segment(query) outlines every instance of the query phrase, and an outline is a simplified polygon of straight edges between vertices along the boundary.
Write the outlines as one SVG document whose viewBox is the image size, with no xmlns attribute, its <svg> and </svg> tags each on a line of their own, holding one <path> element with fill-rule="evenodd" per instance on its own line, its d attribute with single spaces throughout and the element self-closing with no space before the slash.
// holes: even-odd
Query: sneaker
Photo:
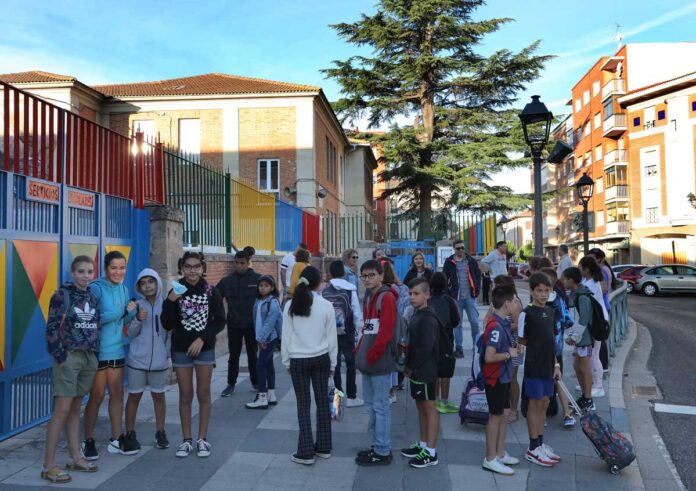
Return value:
<svg viewBox="0 0 696 491">
<path fill-rule="evenodd" d="M 502 457 L 497 457 L 497 460 L 503 464 L 507 466 L 511 465 L 515 465 L 519 464 L 520 460 L 510 455 L 506 451 Z"/>
<path fill-rule="evenodd" d="M 374 447 L 371 446 L 369 449 L 359 451 L 357 454 L 357 458 L 363 457 L 367 455 L 372 452 Z"/>
<path fill-rule="evenodd" d="M 135 431 L 127 432 L 126 437 L 124 441 L 124 450 L 140 450 L 141 446 L 137 438 Z"/>
<path fill-rule="evenodd" d="M 99 460 L 99 454 L 96 448 L 95 440 L 93 438 L 89 438 L 84 440 L 81 444 L 81 452 L 86 461 L 90 461 Z"/>
<path fill-rule="evenodd" d="M 134 442 L 129 438 L 127 438 L 125 434 L 121 434 L 118 439 L 110 439 L 110 442 L 108 446 L 108 452 L 114 454 L 133 455 L 138 453 L 138 448 L 134 445 L 138 441 Z"/>
<path fill-rule="evenodd" d="M 359 407 L 364 406 L 364 402 L 362 399 L 355 397 L 357 398 L 347 398 L 345 403 L 346 407 L 350 408 L 355 407 Z"/>
<path fill-rule="evenodd" d="M 328 451 L 323 451 L 317 450 L 315 447 L 315 450 L 314 455 L 323 459 L 327 459 L 331 458 L 332 454 L 330 450 Z"/>
<path fill-rule="evenodd" d="M 175 454 L 176 456 L 177 457 L 182 458 L 186 457 L 190 454 L 193 449 L 192 440 L 184 440 L 182 444 L 180 444 Z"/>
<path fill-rule="evenodd" d="M 121 452 L 121 441 L 123 437 L 123 435 L 122 435 L 117 439 L 110 439 L 107 448 L 108 453 L 115 454 L 120 454 Z"/>
<path fill-rule="evenodd" d="M 572 427 L 574 426 L 576 422 L 574 418 L 570 415 L 566 415 L 563 419 L 563 426 L 566 427 Z"/>
<path fill-rule="evenodd" d="M 211 446 L 209 442 L 205 439 L 199 438 L 196 443 L 197 456 L 201 458 L 209 457 L 211 453 Z"/>
<path fill-rule="evenodd" d="M 291 455 L 291 460 L 296 463 L 306 465 L 311 465 L 315 463 L 315 460 L 314 455 L 301 456 L 296 453 L 295 453 Z"/>
<path fill-rule="evenodd" d="M 388 455 L 384 456 L 377 454 L 374 450 L 370 450 L 367 454 L 359 454 L 355 461 L 357 465 L 366 466 L 389 465 L 392 460 L 392 456 L 391 451 Z"/>
<path fill-rule="evenodd" d="M 545 454 L 549 459 L 555 463 L 557 463 L 561 461 L 561 457 L 556 454 L 553 450 L 553 448 L 546 444 L 542 444 L 542 449 Z"/>
<path fill-rule="evenodd" d="M 582 390 L 582 389 L 580 385 L 576 385 L 575 388 L 576 391 L 581 392 Z"/>
<path fill-rule="evenodd" d="M 389 395 L 389 403 L 392 404 L 396 403 L 397 401 L 397 397 L 395 393 Z"/>
<path fill-rule="evenodd" d="M 591 392 L 592 398 L 598 398 L 605 397 L 606 393 L 603 387 L 601 388 L 593 388 Z"/>
<path fill-rule="evenodd" d="M 235 386 L 233 385 L 229 385 L 222 391 L 221 396 L 222 397 L 228 397 L 234 394 L 235 390 Z"/>
<path fill-rule="evenodd" d="M 542 447 L 540 446 L 533 450 L 528 449 L 525 455 L 526 460 L 536 464 L 543 467 L 552 467 L 554 464 L 544 452 Z"/>
<path fill-rule="evenodd" d="M 455 359 L 456 358 L 463 358 L 464 356 L 464 354 L 463 349 L 456 349 L 454 352 Z"/>
<path fill-rule="evenodd" d="M 441 414 L 446 414 L 447 412 L 446 405 L 442 402 L 438 400 L 437 402 L 436 400 L 436 410 Z"/>
<path fill-rule="evenodd" d="M 416 468 L 425 468 L 425 467 L 438 465 L 438 461 L 437 454 L 435 456 L 431 456 L 430 452 L 426 449 L 422 449 L 419 454 L 410 460 L 409 463 L 410 466 Z"/>
<path fill-rule="evenodd" d="M 402 456 L 409 458 L 411 458 L 415 457 L 421 452 L 422 448 L 418 442 L 417 442 L 410 446 L 411 447 L 403 448 L 400 452 Z"/>
<path fill-rule="evenodd" d="M 445 406 L 446 412 L 450 414 L 455 414 L 459 413 L 460 408 L 457 404 L 451 401 L 449 401 Z"/>
<path fill-rule="evenodd" d="M 592 399 L 587 399 L 581 396 L 576 402 L 579 407 L 582 413 L 577 415 L 580 416 L 585 413 L 589 411 L 593 411 L 596 409 L 594 403 Z"/>
<path fill-rule="evenodd" d="M 275 389 L 268 389 L 267 397 L 268 399 L 268 404 L 271 406 L 276 406 L 278 402 L 277 397 L 275 391 Z"/>
<path fill-rule="evenodd" d="M 246 403 L 246 409 L 268 409 L 269 405 L 267 395 L 266 393 L 257 393 L 255 400 L 252 402 Z"/>
<path fill-rule="evenodd" d="M 169 442 L 167 438 L 165 430 L 161 430 L 156 432 L 155 439 L 156 448 L 160 449 L 164 449 L 169 447 Z"/>
<path fill-rule="evenodd" d="M 507 466 L 503 464 L 500 460 L 496 458 L 491 461 L 484 458 L 483 464 L 482 465 L 483 469 L 496 473 L 504 475 L 514 475 L 514 470 Z"/>
</svg>

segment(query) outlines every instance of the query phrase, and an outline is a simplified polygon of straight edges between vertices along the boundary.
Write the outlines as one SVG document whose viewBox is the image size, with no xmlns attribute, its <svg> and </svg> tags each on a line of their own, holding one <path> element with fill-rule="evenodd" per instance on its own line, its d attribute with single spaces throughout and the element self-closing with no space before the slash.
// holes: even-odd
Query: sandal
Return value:
<svg viewBox="0 0 696 491">
<path fill-rule="evenodd" d="M 89 462 L 82 458 L 77 461 L 72 461 L 67 464 L 66 467 L 69 470 L 79 472 L 87 472 L 89 473 L 98 471 L 98 466 Z M 81 463 L 84 462 L 84 464 Z"/>
<path fill-rule="evenodd" d="M 49 481 L 53 483 L 67 483 L 72 480 L 71 476 L 61 469 L 56 465 L 51 468 L 47 470 L 42 469 L 41 474 L 41 478 Z"/>
</svg>

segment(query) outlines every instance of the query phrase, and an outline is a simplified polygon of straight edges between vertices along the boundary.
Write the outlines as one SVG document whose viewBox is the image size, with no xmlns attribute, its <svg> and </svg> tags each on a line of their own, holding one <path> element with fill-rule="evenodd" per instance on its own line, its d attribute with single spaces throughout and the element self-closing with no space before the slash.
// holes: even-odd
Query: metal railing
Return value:
<svg viewBox="0 0 696 491">
<path fill-rule="evenodd" d="M 611 79 L 603 86 L 602 91 L 602 100 L 614 95 L 621 95 L 625 94 L 625 85 L 623 79 Z"/>
<path fill-rule="evenodd" d="M 610 356 L 614 357 L 617 346 L 620 346 L 621 342 L 627 338 L 629 322 L 628 307 L 628 295 L 627 284 L 624 280 L 619 288 L 615 290 L 609 295 L 610 309 L 610 332 L 607 341 L 607 345 Z"/>
<path fill-rule="evenodd" d="M 617 184 L 619 185 L 610 186 L 606 188 L 605 193 L 605 201 L 608 201 L 616 199 L 628 199 L 628 185 L 624 184 Z"/>
<path fill-rule="evenodd" d="M 604 120 L 603 125 L 603 135 L 606 136 L 611 134 L 612 135 L 626 130 L 627 126 L 627 117 L 625 113 L 614 113 L 609 116 Z"/>
<path fill-rule="evenodd" d="M 604 157 L 604 168 L 606 169 L 614 165 L 626 165 L 628 162 L 628 151 L 624 149 L 618 150 L 612 150 L 606 153 Z"/>
</svg>

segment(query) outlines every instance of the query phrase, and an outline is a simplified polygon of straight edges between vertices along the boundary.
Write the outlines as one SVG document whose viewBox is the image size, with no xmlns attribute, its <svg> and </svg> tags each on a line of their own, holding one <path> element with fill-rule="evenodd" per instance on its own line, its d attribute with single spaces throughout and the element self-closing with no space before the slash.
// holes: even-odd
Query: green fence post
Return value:
<svg viewBox="0 0 696 491">
<path fill-rule="evenodd" d="M 224 215 L 225 231 L 225 246 L 228 253 L 232 253 L 232 234 L 231 227 L 232 229 L 231 218 L 231 175 L 227 172 L 225 175 L 224 200 L 225 211 Z"/>
</svg>

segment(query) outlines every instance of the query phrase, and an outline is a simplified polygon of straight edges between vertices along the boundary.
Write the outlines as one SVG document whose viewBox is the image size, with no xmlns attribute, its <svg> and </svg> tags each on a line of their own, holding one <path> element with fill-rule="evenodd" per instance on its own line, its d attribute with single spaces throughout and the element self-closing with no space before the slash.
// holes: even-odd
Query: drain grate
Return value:
<svg viewBox="0 0 696 491">
<path fill-rule="evenodd" d="M 633 386 L 633 396 L 636 397 L 648 399 L 654 399 L 658 398 L 658 391 L 656 386 Z"/>
</svg>

